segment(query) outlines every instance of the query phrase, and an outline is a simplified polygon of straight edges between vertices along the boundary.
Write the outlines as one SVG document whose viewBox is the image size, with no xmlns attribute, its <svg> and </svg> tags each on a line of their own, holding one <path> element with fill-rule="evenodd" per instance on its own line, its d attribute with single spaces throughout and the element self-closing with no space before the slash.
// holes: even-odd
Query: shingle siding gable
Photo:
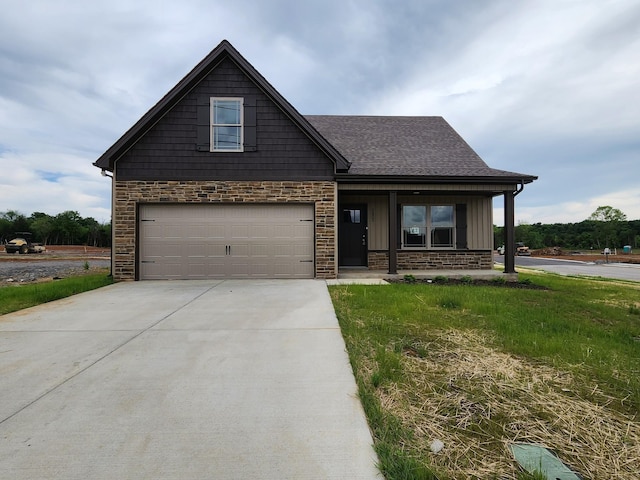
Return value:
<svg viewBox="0 0 640 480">
<path fill-rule="evenodd" d="M 331 180 L 334 176 L 334 164 L 273 101 L 258 88 L 231 59 L 225 58 L 194 88 L 189 92 L 127 151 L 116 163 L 116 172 L 118 180 Z M 206 151 L 197 151 L 197 111 L 199 102 L 212 96 L 244 97 L 256 102 L 256 150 L 239 153 L 214 153 Z"/>
</svg>

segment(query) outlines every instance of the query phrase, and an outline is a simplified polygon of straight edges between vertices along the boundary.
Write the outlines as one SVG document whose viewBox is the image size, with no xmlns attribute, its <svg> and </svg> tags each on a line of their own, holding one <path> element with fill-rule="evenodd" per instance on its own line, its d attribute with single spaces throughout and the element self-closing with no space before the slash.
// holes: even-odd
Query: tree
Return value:
<svg viewBox="0 0 640 480">
<path fill-rule="evenodd" d="M 0 213 L 0 236 L 2 241 L 6 241 L 11 240 L 16 232 L 29 231 L 29 223 L 27 218 L 22 214 L 13 210 L 8 210 L 8 211 Z"/>
<path fill-rule="evenodd" d="M 88 230 L 87 228 L 82 225 L 82 218 L 77 211 L 66 211 L 55 216 L 53 220 L 53 225 L 52 238 L 55 233 L 55 244 L 80 244 L 84 243 Z"/>
<path fill-rule="evenodd" d="M 626 215 L 620 210 L 609 206 L 599 206 L 590 216 L 587 220 L 599 221 L 601 222 L 626 221 L 627 219 Z"/>
<path fill-rule="evenodd" d="M 40 242 L 45 244 L 45 245 L 49 243 L 49 238 L 54 228 L 53 221 L 52 217 L 44 213 L 39 212 L 35 212 L 30 216 L 31 224 L 30 229 L 33 233 L 36 240 Z"/>
<path fill-rule="evenodd" d="M 626 215 L 618 209 L 608 206 L 599 206 L 591 215 L 588 219 L 595 222 L 595 226 L 594 239 L 599 248 L 603 247 L 612 246 L 617 244 L 617 238 L 615 238 L 615 234 L 618 222 L 626 221 Z M 604 240 L 602 246 L 600 240 Z"/>
<path fill-rule="evenodd" d="M 515 233 L 516 241 L 522 242 L 526 245 L 533 249 L 538 249 L 544 247 L 543 239 L 536 225 L 532 225 L 522 222 L 517 226 L 515 228 Z"/>
</svg>

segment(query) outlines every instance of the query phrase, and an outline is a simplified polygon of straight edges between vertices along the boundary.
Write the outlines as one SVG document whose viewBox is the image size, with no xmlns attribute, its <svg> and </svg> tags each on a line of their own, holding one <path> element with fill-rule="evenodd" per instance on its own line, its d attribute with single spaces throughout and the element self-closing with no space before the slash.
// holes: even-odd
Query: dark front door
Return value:
<svg viewBox="0 0 640 480">
<path fill-rule="evenodd" d="M 360 204 L 355 204 L 351 205 L 342 205 L 340 209 L 339 240 L 339 266 L 367 266 L 367 216 L 366 205 Z"/>
</svg>

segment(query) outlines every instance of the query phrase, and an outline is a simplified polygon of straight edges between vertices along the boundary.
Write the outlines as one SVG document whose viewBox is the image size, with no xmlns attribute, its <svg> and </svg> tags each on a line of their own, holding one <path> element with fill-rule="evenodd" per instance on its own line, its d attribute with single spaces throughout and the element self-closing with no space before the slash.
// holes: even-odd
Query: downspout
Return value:
<svg viewBox="0 0 640 480">
<path fill-rule="evenodd" d="M 521 178 L 520 183 L 520 187 L 515 190 L 517 191 L 513 192 L 513 196 L 514 198 L 524 190 L 524 182 Z"/>
<path fill-rule="evenodd" d="M 100 170 L 103 177 L 107 177 L 111 179 L 111 186 L 112 184 L 111 193 L 111 236 L 110 259 L 110 271 L 109 276 L 113 278 L 114 266 L 114 257 L 115 233 L 114 222 L 115 200 L 115 168 L 111 175 L 108 174 L 105 169 Z"/>
</svg>

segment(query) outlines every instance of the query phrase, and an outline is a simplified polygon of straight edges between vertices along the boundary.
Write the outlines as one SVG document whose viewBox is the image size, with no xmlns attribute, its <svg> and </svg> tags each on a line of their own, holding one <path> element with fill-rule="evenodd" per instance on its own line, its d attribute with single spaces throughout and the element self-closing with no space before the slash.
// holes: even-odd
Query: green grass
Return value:
<svg viewBox="0 0 640 480">
<path fill-rule="evenodd" d="M 42 283 L 12 285 L 0 288 L 0 315 L 16 311 L 73 295 L 105 286 L 110 284 L 114 281 L 105 273 L 99 274 L 83 275 Z"/>
<path fill-rule="evenodd" d="M 450 330 L 479 333 L 491 339 L 491 348 L 539 366 L 570 372 L 577 380 L 572 394 L 605 406 L 623 415 L 635 415 L 640 406 L 640 285 L 543 275 L 520 275 L 522 279 L 547 289 L 516 289 L 493 286 L 418 284 L 395 284 L 388 286 L 335 286 L 330 289 L 366 413 L 372 429 L 383 472 L 387 479 L 438 478 L 458 478 L 450 473 L 439 471 L 424 461 L 424 453 L 412 447 L 415 443 L 414 434 L 397 412 L 384 407 L 381 399 L 395 388 L 408 391 L 418 388 L 403 367 L 403 359 L 409 354 L 414 358 L 427 357 L 433 332 Z M 494 417 L 487 426 L 480 422 L 472 425 L 483 436 L 491 427 L 496 429 L 490 434 L 499 436 L 504 428 Z M 522 479 L 533 478 L 520 473 Z M 594 384 L 598 393 L 594 396 Z"/>
</svg>

